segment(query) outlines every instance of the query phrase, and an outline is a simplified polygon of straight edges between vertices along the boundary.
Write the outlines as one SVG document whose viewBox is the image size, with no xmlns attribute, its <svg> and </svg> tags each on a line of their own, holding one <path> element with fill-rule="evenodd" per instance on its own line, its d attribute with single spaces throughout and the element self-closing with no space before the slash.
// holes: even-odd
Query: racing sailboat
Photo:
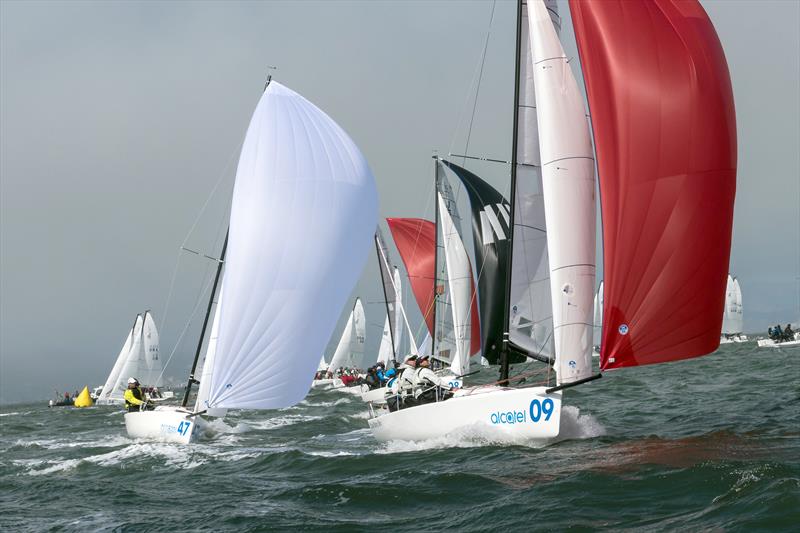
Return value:
<svg viewBox="0 0 800 533">
<path fill-rule="evenodd" d="M 473 173 L 450 162 L 441 162 L 464 182 L 472 206 L 476 261 L 483 264 L 479 285 L 484 356 L 501 364 L 499 383 L 460 390 L 452 399 L 379 414 L 368 421 L 377 440 L 418 440 L 439 437 L 456 430 L 480 432 L 498 440 L 543 439 L 558 436 L 563 391 L 601 376 L 592 372 L 592 307 L 595 284 L 595 234 L 594 159 L 597 154 L 603 225 L 604 296 L 600 368 L 606 370 L 685 359 L 708 354 L 718 347 L 731 238 L 736 171 L 736 129 L 731 85 L 723 51 L 710 20 L 697 1 L 570 1 L 592 119 L 595 147 L 593 152 L 583 100 L 555 29 L 560 23 L 554 2 L 531 1 L 518 3 L 517 60 L 510 203 Z M 555 386 L 511 387 L 518 376 L 509 376 L 509 363 L 527 358 L 553 363 Z M 538 307 L 546 298 L 549 292 L 549 312 Z M 521 298 L 528 298 L 529 307 L 515 304 Z"/>
<path fill-rule="evenodd" d="M 153 411 L 127 412 L 124 420 L 130 437 L 185 443 L 191 441 L 203 413 L 234 408 L 269 409 L 293 406 L 307 395 L 320 355 L 334 330 L 340 310 L 348 298 L 366 260 L 377 219 L 377 194 L 374 179 L 362 153 L 342 128 L 314 104 L 276 81 L 269 81 L 253 114 L 241 151 L 231 205 L 230 223 L 183 404 L 180 408 L 160 407 Z M 223 264 L 224 268 L 212 337 L 201 375 L 201 390 L 194 410 L 187 407 L 195 370 Z"/>
</svg>

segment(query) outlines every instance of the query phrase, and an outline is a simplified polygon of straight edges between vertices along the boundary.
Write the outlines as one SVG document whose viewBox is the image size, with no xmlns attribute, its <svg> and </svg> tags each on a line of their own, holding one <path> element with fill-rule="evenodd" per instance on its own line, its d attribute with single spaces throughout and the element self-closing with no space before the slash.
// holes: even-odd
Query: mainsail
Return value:
<svg viewBox="0 0 800 533">
<path fill-rule="evenodd" d="M 735 321 L 736 319 L 737 308 L 736 295 L 733 278 L 729 273 L 727 277 L 725 300 L 721 333 L 727 335 L 731 335 L 737 333 Z"/>
<path fill-rule="evenodd" d="M 155 322 L 150 311 L 145 311 L 142 335 L 142 346 L 144 357 L 144 364 L 139 378 L 141 383 L 149 387 L 162 387 L 162 380 L 163 366 L 159 356 L 159 336 Z"/>
<path fill-rule="evenodd" d="M 356 298 L 354 305 L 334 354 L 328 367 L 329 371 L 334 372 L 341 368 L 359 368 L 362 363 L 364 351 L 365 337 L 365 314 L 360 298 Z"/>
<path fill-rule="evenodd" d="M 240 155 L 232 201 L 228 245 L 223 282 L 225 288 L 219 303 L 219 335 L 213 364 L 208 404 L 212 407 L 277 409 L 293 405 L 306 396 L 322 352 L 330 338 L 342 308 L 362 271 L 377 221 L 377 195 L 374 179 L 364 157 L 351 139 L 330 117 L 303 97 L 273 80 L 266 88 L 253 115 Z"/>
<path fill-rule="evenodd" d="M 733 325 L 734 333 L 739 334 L 743 333 L 743 315 L 742 294 L 739 282 L 737 278 L 733 278 L 733 286 L 735 297 L 735 304 L 733 318 Z"/>
<path fill-rule="evenodd" d="M 203 411 L 209 416 L 224 417 L 228 409 L 211 408 L 208 403 L 211 386 L 211 377 L 213 372 L 219 331 L 219 311 L 218 307 L 215 311 L 207 346 L 200 379 L 194 411 L 196 412 Z M 222 293 L 220 288 L 220 299 Z"/>
<path fill-rule="evenodd" d="M 144 322 L 142 314 L 136 316 L 137 317 L 129 337 L 130 338 L 129 347 L 123 364 L 119 373 L 109 386 L 105 386 L 99 399 L 102 404 L 108 400 L 117 401 L 121 401 L 127 386 L 128 379 L 132 377 L 139 379 L 140 383 L 145 384 L 139 376 L 140 372 L 145 369 L 142 336 L 142 331 Z"/>
<path fill-rule="evenodd" d="M 595 196 L 594 163 L 590 134 L 582 97 L 548 11 L 541 1 L 529 3 L 529 24 L 534 71 L 545 211 L 549 236 L 548 249 L 556 361 L 557 384 L 571 383 L 591 376 L 592 322 L 592 307 L 595 283 Z"/>
<path fill-rule="evenodd" d="M 697 1 L 654 0 L 649 2 L 606 1 L 588 2 L 569 1 L 591 110 L 600 181 L 603 227 L 605 296 L 601 368 L 611 369 L 691 358 L 713 352 L 719 343 L 730 249 L 736 172 L 736 128 L 732 89 L 722 46 L 706 13 Z"/>
<path fill-rule="evenodd" d="M 399 332 L 397 326 L 398 311 L 397 306 L 398 292 L 393 279 L 393 274 L 389 267 L 388 256 L 388 250 L 379 227 L 375 234 L 375 243 L 387 314 L 380 346 L 378 360 L 388 364 L 389 360 L 394 360 L 398 350 L 399 343 L 395 340 Z"/>
<path fill-rule="evenodd" d="M 601 281 L 594 299 L 594 314 L 593 312 L 594 320 L 593 319 L 594 328 L 593 341 L 594 345 L 599 346 L 601 341 L 602 321 L 603 315 L 604 283 Z"/>
</svg>

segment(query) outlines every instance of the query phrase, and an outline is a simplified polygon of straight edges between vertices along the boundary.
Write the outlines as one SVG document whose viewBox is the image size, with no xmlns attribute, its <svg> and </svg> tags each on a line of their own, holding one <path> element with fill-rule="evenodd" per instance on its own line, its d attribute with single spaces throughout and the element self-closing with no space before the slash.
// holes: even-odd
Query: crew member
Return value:
<svg viewBox="0 0 800 533">
<path fill-rule="evenodd" d="M 442 400 L 449 398 L 455 389 L 450 386 L 430 369 L 430 362 L 428 356 L 424 356 L 418 360 L 418 369 L 416 373 L 417 383 L 417 387 L 414 392 L 416 400 L 419 404 Z"/>
<path fill-rule="evenodd" d="M 402 366 L 403 370 L 402 374 L 394 382 L 391 388 L 392 395 L 387 401 L 390 411 L 393 411 L 405 407 L 416 405 L 413 393 L 416 383 L 416 355 L 407 355 Z"/>
<path fill-rule="evenodd" d="M 135 412 L 141 410 L 143 405 L 147 406 L 147 400 L 140 387 L 140 385 L 137 379 L 131 376 L 128 381 L 128 387 L 124 394 L 125 406 L 129 412 Z"/>
</svg>

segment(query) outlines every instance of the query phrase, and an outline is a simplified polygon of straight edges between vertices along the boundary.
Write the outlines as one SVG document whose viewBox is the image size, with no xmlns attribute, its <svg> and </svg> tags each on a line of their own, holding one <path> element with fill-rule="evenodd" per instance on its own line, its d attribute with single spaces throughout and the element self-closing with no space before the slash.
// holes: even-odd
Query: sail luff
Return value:
<svg viewBox="0 0 800 533">
<path fill-rule="evenodd" d="M 109 398 L 114 388 L 125 365 L 129 353 L 132 346 L 132 338 L 135 327 L 140 315 L 137 315 L 132 325 L 109 375 L 105 383 L 97 400 L 100 404 L 106 402 Z"/>
<path fill-rule="evenodd" d="M 592 320 L 592 307 L 595 283 L 595 204 L 594 159 L 583 99 L 547 9 L 541 0 L 532 0 L 528 5 L 540 145 L 545 213 L 547 222 L 551 296 L 552 300 L 557 383 L 564 384 L 581 380 L 591 376 Z"/>
<path fill-rule="evenodd" d="M 131 377 L 138 378 L 144 358 L 142 348 L 142 339 L 143 317 L 140 313 L 137 317 L 132 330 L 130 346 L 121 370 L 108 390 L 108 395 L 104 387 L 103 396 L 105 400 L 114 400 L 119 401 L 123 399 L 124 392 L 127 387 L 127 380 Z"/>
</svg>

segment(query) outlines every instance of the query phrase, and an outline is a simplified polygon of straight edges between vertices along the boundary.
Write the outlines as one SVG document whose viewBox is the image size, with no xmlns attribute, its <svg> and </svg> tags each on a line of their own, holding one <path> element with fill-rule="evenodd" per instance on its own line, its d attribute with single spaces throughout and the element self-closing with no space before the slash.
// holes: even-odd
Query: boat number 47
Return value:
<svg viewBox="0 0 800 533">
<path fill-rule="evenodd" d="M 177 432 L 181 435 L 184 436 L 188 431 L 191 426 L 191 422 L 185 421 L 184 422 L 180 422 L 180 423 L 177 428 Z"/>
</svg>

